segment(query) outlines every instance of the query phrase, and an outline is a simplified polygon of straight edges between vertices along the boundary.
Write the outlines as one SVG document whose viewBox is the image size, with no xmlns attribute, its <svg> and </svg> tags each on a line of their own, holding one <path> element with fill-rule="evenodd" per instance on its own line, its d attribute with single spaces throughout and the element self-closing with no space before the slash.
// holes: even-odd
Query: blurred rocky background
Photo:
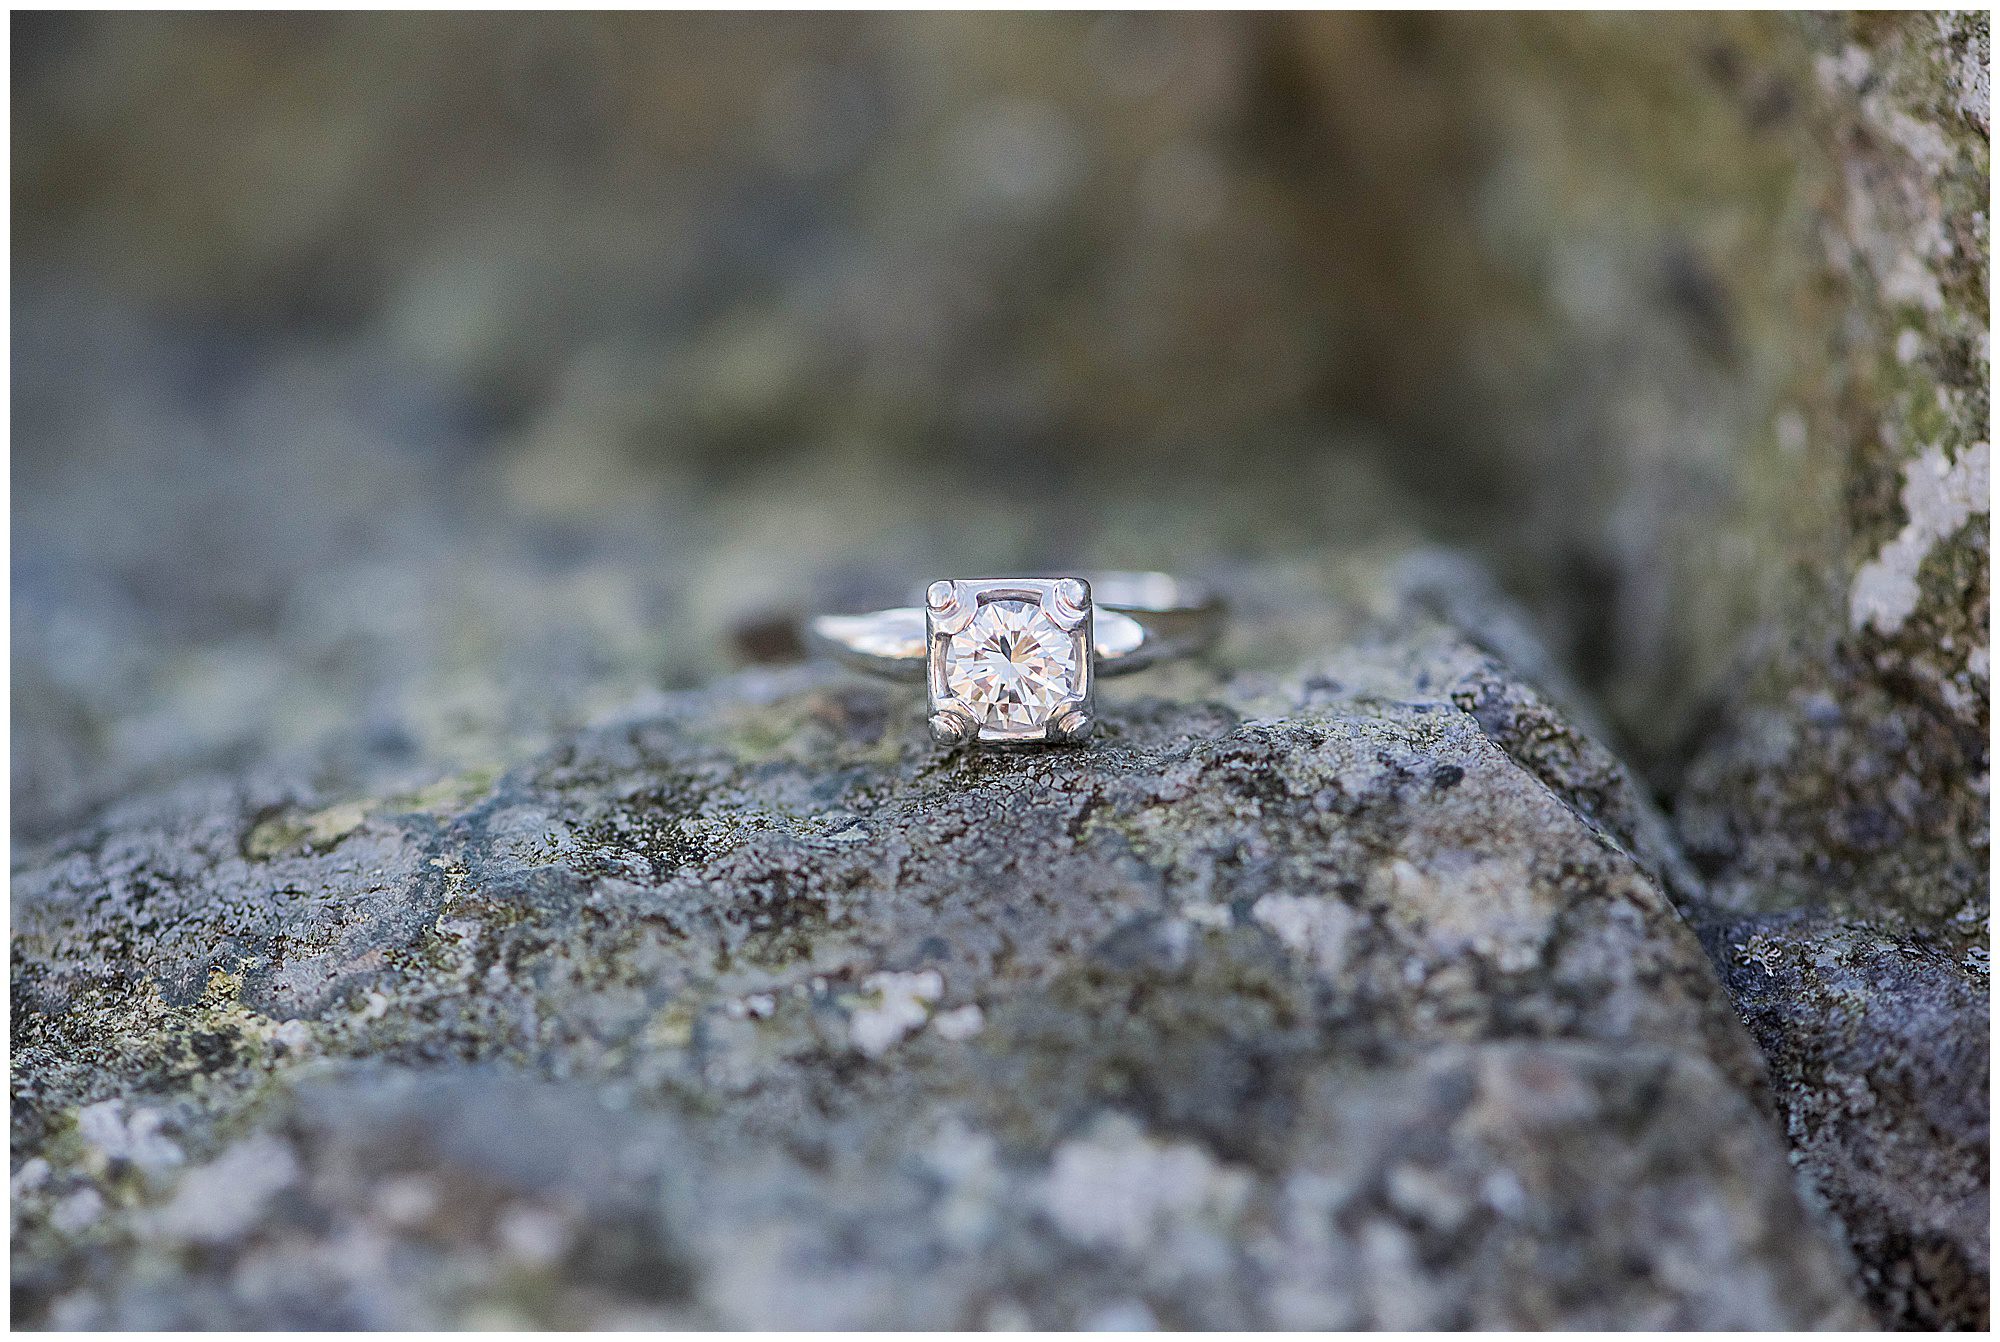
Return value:
<svg viewBox="0 0 2000 1342">
<path fill-rule="evenodd" d="M 1507 656 L 1628 762 L 1662 838 L 1636 847 L 1694 928 L 1769 1071 L 1757 1091 L 1874 1315 L 1889 1324 L 1979 1326 L 1987 1307 L 1988 29 L 1984 15 L 190 16 L 122 14 L 13 19 L 13 803 L 17 898 L 14 970 L 17 1318 L 46 1320 L 96 1260 L 81 1192 L 129 1218 L 164 1196 L 144 1175 L 115 1188 L 59 1154 L 87 1111 L 130 1159 L 145 1135 L 95 1106 L 163 1085 L 100 1033 L 62 1025 L 88 985 L 142 989 L 162 930 L 110 892 L 49 881 L 80 847 L 118 846 L 123 807 L 201 785 L 284 778 L 329 804 L 489 779 L 656 694 L 787 655 L 786 614 L 892 596 L 921 575 L 1095 562 L 1230 573 L 1335 573 L 1354 551 L 1397 555 L 1435 538 L 1473 555 L 1528 615 Z"/>
</svg>

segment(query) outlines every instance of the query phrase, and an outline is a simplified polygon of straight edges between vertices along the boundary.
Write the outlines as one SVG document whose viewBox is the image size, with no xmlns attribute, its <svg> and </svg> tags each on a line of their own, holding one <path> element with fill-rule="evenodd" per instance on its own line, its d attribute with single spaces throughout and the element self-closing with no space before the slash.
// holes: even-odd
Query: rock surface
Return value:
<svg viewBox="0 0 2000 1342">
<path fill-rule="evenodd" d="M 1533 614 L 1537 636 L 1496 615 L 1469 569 L 1429 566 L 1426 598 L 1511 666 L 1453 699 L 1532 776 L 1632 852 L 1680 903 L 1756 1037 L 1799 1168 L 1845 1229 L 1876 1315 L 1890 1324 L 1982 1326 L 1987 1313 L 1988 766 L 1988 20 L 1984 14 L 1710 15 L 664 17 L 387 15 L 266 24 L 212 16 L 41 16 L 16 23 L 12 792 L 19 873 L 129 934 L 16 944 L 17 972 L 40 983 L 155 975 L 175 1006 L 129 1027 L 82 1018 L 14 1070 L 17 1091 L 56 1087 L 16 1139 L 32 1281 L 81 1281 L 60 1230 L 157 1202 L 156 1176 L 83 1186 L 28 1159 L 97 1085 L 109 1096 L 165 1056 L 209 985 L 223 912 L 242 925 L 224 954 L 311 964 L 374 911 L 415 918 L 393 871 L 508 786 L 546 792 L 532 763 L 668 686 L 703 686 L 782 626 L 744 613 L 872 599 L 885 577 L 1090 563 L 1213 569 L 1221 556 L 1290 556 L 1288 583 L 1323 581 L 1329 537 L 1395 552 L 1436 533 L 1476 549 Z M 75 1119 L 128 1163 L 221 1154 L 227 1127 L 178 1129 L 138 1101 Z M 1239 675 L 1353 655 L 1350 621 L 1292 614 L 1228 656 Z M 309 1171 L 297 1126 L 225 1164 L 208 1187 L 284 1182 L 255 1211 L 299 1197 Z M 313 927 L 273 949 L 281 880 L 330 891 Z M 867 706 L 835 682 L 749 680 L 704 693 L 824 695 Z M 189 921 L 156 910 L 219 878 L 236 902 Z M 786 753 L 776 726 L 719 747 L 728 758 Z M 73 855 L 132 844 L 150 866 L 102 870 Z M 1229 703 L 1243 690 L 1173 680 L 1156 693 Z"/>
<path fill-rule="evenodd" d="M 1241 575 L 1250 609 L 1222 665 L 1117 693 L 1096 746 L 1040 753 L 939 755 L 905 693 L 813 668 L 759 672 L 640 702 L 493 776 L 441 780 L 421 796 L 339 797 L 277 775 L 167 789 L 21 854 L 15 877 L 16 1318 L 59 1326 L 409 1326 L 485 1323 L 833 1326 L 1808 1326 L 1863 1323 L 1844 1255 L 1797 1192 L 1781 1138 L 1759 1111 L 1760 1063 L 1695 939 L 1644 866 L 1551 767 L 1517 757 L 1576 739 L 1548 709 L 1533 733 L 1488 732 L 1480 710 L 1541 699 L 1416 596 L 1411 564 L 1348 560 L 1318 589 L 1274 570 Z"/>
<path fill-rule="evenodd" d="M 1984 1318 L 1989 1308 L 1990 1122 L 1989 999 L 1985 964 L 1957 958 L 1932 938 L 1849 920 L 1780 915 L 1711 923 L 1703 929 L 1732 996 L 1769 1062 L 1788 1132 L 1819 1192 L 1842 1220 L 1862 1266 L 1868 1293 L 1886 1318 L 1908 1324 Z"/>
</svg>

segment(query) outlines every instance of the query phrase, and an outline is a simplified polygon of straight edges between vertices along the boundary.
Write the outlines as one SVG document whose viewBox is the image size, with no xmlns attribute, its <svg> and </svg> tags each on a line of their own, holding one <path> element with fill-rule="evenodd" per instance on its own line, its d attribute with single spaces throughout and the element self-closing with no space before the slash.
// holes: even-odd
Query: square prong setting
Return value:
<svg viewBox="0 0 2000 1342">
<path fill-rule="evenodd" d="M 933 738 L 948 745 L 970 740 L 1015 744 L 1082 740 L 1094 726 L 1091 594 L 1087 583 L 1076 578 L 946 580 L 932 583 L 926 594 L 928 708 Z"/>
</svg>

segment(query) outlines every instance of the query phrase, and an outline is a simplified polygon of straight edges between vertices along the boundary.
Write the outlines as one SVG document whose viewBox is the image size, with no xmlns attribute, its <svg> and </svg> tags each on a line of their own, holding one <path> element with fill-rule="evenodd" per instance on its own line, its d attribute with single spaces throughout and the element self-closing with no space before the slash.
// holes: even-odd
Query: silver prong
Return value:
<svg viewBox="0 0 2000 1342">
<path fill-rule="evenodd" d="M 1062 709 L 1050 722 L 1048 732 L 1051 741 L 1073 742 L 1086 739 L 1094 730 L 1094 716 L 1087 708 L 1079 704 Z"/>
<path fill-rule="evenodd" d="M 926 592 L 927 617 L 930 629 L 935 632 L 955 633 L 969 622 L 976 610 L 976 602 L 969 600 L 966 587 L 957 581 L 939 580 L 930 584 Z"/>
<path fill-rule="evenodd" d="M 971 739 L 977 729 L 977 724 L 970 716 L 957 709 L 943 708 L 932 713 L 927 721 L 933 741 L 941 745 L 952 746 L 962 744 Z"/>
<path fill-rule="evenodd" d="M 1069 578 L 1057 581 L 1044 607 L 1058 626 L 1066 630 L 1073 630 L 1089 617 L 1090 595 L 1088 586 L 1079 579 Z"/>
</svg>

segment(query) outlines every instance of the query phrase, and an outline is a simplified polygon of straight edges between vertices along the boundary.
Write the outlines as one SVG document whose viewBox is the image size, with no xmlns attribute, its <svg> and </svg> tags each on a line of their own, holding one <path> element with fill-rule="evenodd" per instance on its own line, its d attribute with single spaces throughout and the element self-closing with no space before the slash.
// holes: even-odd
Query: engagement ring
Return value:
<svg viewBox="0 0 2000 1342">
<path fill-rule="evenodd" d="M 942 745 L 972 741 L 1005 744 L 1072 742 L 1088 737 L 1094 725 L 1095 677 L 1127 673 L 1205 648 L 1218 632 L 1223 606 L 1212 594 L 1160 573 L 1106 573 L 1087 577 L 948 579 L 930 583 L 922 607 L 899 607 L 858 615 L 821 615 L 806 624 L 811 641 L 857 670 L 901 680 L 924 680 L 931 735 Z"/>
</svg>

